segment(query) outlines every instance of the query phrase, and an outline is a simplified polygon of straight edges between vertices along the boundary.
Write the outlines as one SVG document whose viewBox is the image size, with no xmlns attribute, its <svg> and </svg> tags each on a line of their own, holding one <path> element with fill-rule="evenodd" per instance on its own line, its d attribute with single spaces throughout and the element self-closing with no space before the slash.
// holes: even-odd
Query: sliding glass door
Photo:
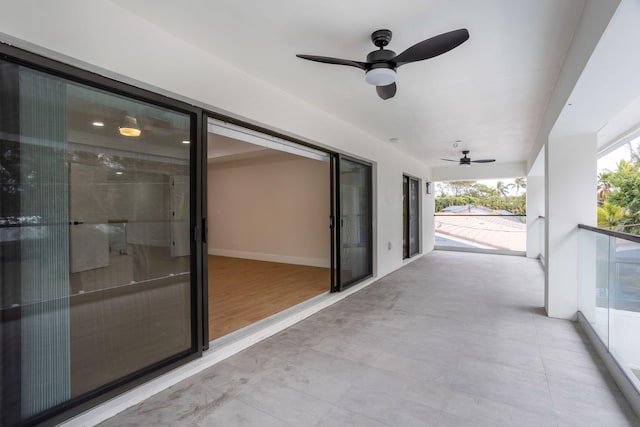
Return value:
<svg viewBox="0 0 640 427">
<path fill-rule="evenodd" d="M 135 378 L 199 352 L 195 269 L 195 244 L 191 230 L 195 228 L 194 181 L 191 164 L 197 140 L 197 115 L 191 111 L 146 102 L 49 74 L 3 59 L 0 63 L 0 283 L 2 390 L 0 412 L 3 426 L 37 422 Z"/>
<path fill-rule="evenodd" d="M 336 272 L 333 290 L 339 291 L 372 275 L 372 166 L 363 162 L 337 155 L 334 161 L 334 169 L 336 191 L 335 202 L 336 219 L 335 224 L 336 254 Z"/>
<path fill-rule="evenodd" d="M 403 175 L 403 258 L 410 258 L 419 252 L 420 217 L 419 212 L 419 191 L 420 185 L 418 179 Z"/>
</svg>

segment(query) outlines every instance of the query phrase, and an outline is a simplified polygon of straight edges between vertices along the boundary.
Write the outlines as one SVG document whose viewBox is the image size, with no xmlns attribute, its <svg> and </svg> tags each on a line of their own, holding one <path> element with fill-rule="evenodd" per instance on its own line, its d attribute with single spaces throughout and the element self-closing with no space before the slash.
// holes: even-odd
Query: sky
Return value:
<svg viewBox="0 0 640 427">
<path fill-rule="evenodd" d="M 630 160 L 629 144 L 623 144 L 623 145 L 614 150 L 606 155 L 599 158 L 597 164 L 598 170 L 598 174 L 605 170 L 613 171 L 617 168 L 617 163 L 621 160 Z M 629 142 L 637 149 L 640 145 L 640 136 Z"/>
</svg>

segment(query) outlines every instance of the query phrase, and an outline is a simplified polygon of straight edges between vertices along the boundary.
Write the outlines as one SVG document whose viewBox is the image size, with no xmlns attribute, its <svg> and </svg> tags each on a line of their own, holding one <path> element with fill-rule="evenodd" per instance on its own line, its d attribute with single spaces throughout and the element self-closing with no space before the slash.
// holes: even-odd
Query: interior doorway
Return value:
<svg viewBox="0 0 640 427">
<path fill-rule="evenodd" d="M 327 153 L 291 143 L 229 124 L 210 119 L 208 127 L 207 166 L 208 277 L 209 339 L 213 340 L 243 328 L 321 294 L 329 292 L 331 287 L 331 232 L 330 228 L 331 200 L 330 157 Z"/>
</svg>

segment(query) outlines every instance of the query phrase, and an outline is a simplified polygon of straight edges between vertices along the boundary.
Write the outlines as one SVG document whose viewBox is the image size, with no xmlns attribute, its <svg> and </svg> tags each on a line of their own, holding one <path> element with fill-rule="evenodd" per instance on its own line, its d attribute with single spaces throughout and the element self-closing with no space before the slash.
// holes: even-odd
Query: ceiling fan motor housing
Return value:
<svg viewBox="0 0 640 427">
<path fill-rule="evenodd" d="M 371 52 L 367 55 L 366 75 L 365 77 L 366 81 L 370 84 L 378 86 L 386 86 L 395 82 L 396 64 L 392 59 L 396 56 L 394 51 L 386 50 L 382 49 Z"/>
<path fill-rule="evenodd" d="M 396 55 L 394 51 L 390 50 L 384 50 L 382 49 L 373 51 L 368 54 L 366 59 L 368 63 L 372 63 L 368 69 L 383 68 L 389 68 L 395 70 L 396 64 L 392 60 Z"/>
<path fill-rule="evenodd" d="M 460 158 L 460 166 L 470 166 L 471 164 L 471 160 L 467 155 L 469 152 L 469 150 L 463 150 L 462 152 L 464 156 L 462 157 L 464 158 Z"/>
</svg>

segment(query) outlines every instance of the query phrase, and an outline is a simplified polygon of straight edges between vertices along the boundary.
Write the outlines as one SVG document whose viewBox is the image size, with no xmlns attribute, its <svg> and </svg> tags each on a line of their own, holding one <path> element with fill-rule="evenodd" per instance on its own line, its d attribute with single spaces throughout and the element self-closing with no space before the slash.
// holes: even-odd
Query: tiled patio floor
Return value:
<svg viewBox="0 0 640 427">
<path fill-rule="evenodd" d="M 543 273 L 538 261 L 519 257 L 435 251 L 300 323 L 184 381 L 101 424 L 107 426 L 421 426 L 639 426 L 638 420 L 575 323 L 547 318 L 543 312 Z"/>
</svg>

